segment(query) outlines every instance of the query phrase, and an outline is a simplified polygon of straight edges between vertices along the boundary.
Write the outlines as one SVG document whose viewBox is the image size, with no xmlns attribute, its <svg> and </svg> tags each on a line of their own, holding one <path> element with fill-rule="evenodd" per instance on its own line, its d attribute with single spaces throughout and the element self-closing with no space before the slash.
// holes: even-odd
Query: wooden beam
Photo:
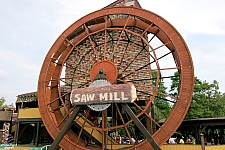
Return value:
<svg viewBox="0 0 225 150">
<path fill-rule="evenodd" d="M 31 123 L 27 123 L 23 129 L 22 130 L 18 137 L 18 140 L 20 138 L 26 129 L 30 124 Z M 21 122 L 20 123 L 21 125 Z"/>
<path fill-rule="evenodd" d="M 51 145 L 50 149 L 48 150 L 55 150 L 56 148 L 59 144 L 66 133 L 70 128 L 72 125 L 74 121 L 74 120 L 80 111 L 81 107 L 80 105 L 77 105 L 74 110 L 70 117 L 69 118 L 66 122 L 64 126 L 60 131 L 58 135 Z"/>
<path fill-rule="evenodd" d="M 15 141 L 17 142 L 15 142 L 17 146 L 18 144 L 19 135 L 20 125 L 20 121 L 18 121 L 16 129 L 16 137 Z"/>
<path fill-rule="evenodd" d="M 152 146 L 154 149 L 155 150 L 161 150 L 161 148 L 159 146 L 148 131 L 145 127 L 136 116 L 127 104 L 121 104 L 122 106 L 134 122 L 137 126 L 139 129 L 143 134 Z"/>
<path fill-rule="evenodd" d="M 40 122 L 38 121 L 36 135 L 36 146 L 38 147 L 40 140 L 39 142 L 39 137 L 40 133 L 39 135 L 40 131 Z"/>
</svg>

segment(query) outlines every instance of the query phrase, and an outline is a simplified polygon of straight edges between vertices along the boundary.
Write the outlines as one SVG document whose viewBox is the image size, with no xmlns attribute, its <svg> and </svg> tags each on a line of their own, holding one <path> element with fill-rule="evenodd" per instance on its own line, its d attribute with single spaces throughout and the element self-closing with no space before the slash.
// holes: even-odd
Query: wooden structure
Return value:
<svg viewBox="0 0 225 150">
<path fill-rule="evenodd" d="M 5 144 L 3 143 L 7 142 L 7 138 L 11 130 L 12 124 L 12 118 L 13 110 L 5 111 L 1 110 L 3 111 L 0 111 L 0 144 Z M 7 130 L 6 128 L 7 126 Z"/>
<path fill-rule="evenodd" d="M 211 137 L 212 135 L 215 139 L 216 142 L 217 142 L 216 139 L 219 138 L 221 142 L 221 137 L 224 136 L 225 138 L 225 117 L 221 117 L 219 118 L 201 118 L 195 119 L 183 120 L 183 121 L 177 130 L 179 132 L 183 134 L 181 135 L 191 135 L 195 137 L 196 138 L 196 142 L 199 144 L 201 143 L 200 138 L 200 134 L 203 134 L 206 139 L 206 141 L 205 142 L 211 145 L 211 140 L 209 139 L 213 137 Z M 225 144 L 225 140 L 221 143 L 217 143 L 216 144 L 216 145 L 221 144 Z M 163 124 L 162 120 L 159 124 Z"/>
<path fill-rule="evenodd" d="M 160 149 L 160 146 L 176 131 L 186 114 L 190 104 L 193 90 L 194 73 L 194 69 L 190 53 L 184 40 L 177 30 L 167 21 L 160 16 L 152 12 L 142 9 L 136 0 L 119 0 L 104 8 L 89 14 L 76 21 L 63 32 L 57 39 L 50 49 L 45 58 L 40 72 L 38 84 L 38 103 L 41 116 L 45 126 L 54 140 L 51 149 L 58 145 L 67 150 L 82 149 Z M 78 105 L 72 106 L 70 102 L 70 97 L 72 89 L 86 88 L 94 85 L 101 85 L 125 84 L 130 82 L 135 86 L 137 97 L 133 103 L 111 103 L 106 105 L 100 104 L 93 107 L 98 107 L 102 111 L 93 111 L 91 107 L 85 107 Z M 154 118 L 153 106 L 156 99 L 160 99 L 169 102 L 172 108 L 170 114 L 163 125 L 159 125 Z M 137 142 L 124 145 L 119 143 L 115 144 L 112 137 L 108 139 L 108 134 L 113 132 L 124 131 L 130 142 L 135 133 L 131 132 L 133 128 L 137 128 L 136 132 L 142 132 L 144 140 L 141 142 Z M 166 80 L 170 83 L 175 72 L 178 72 L 179 86 L 176 97 L 160 91 L 160 84 L 162 80 Z M 99 127 L 88 122 L 88 115 L 94 115 L 102 120 Z M 97 77 L 102 69 L 105 73 L 105 77 Z M 140 118 L 145 118 L 146 122 L 143 124 Z M 82 122 L 79 117 L 85 117 Z M 111 117 L 111 123 L 106 122 Z M 87 143 L 87 136 L 91 142 Z M 93 134 L 97 131 L 97 136 Z"/>
<path fill-rule="evenodd" d="M 52 143 L 53 140 L 46 130 L 39 112 L 38 105 L 37 92 L 30 92 L 32 93 L 27 93 L 21 94 L 17 96 L 16 105 L 17 118 L 16 123 L 13 127 L 15 131 L 14 138 L 16 144 L 21 145 L 26 144 L 30 144 L 38 146 L 40 144 L 47 144 Z"/>
</svg>

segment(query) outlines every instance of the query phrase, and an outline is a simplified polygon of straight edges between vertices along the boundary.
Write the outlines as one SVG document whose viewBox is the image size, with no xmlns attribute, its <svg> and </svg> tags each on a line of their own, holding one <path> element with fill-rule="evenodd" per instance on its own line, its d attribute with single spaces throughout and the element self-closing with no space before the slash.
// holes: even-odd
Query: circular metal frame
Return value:
<svg viewBox="0 0 225 150">
<path fill-rule="evenodd" d="M 187 113 L 191 100 L 193 90 L 194 78 L 194 69 L 190 53 L 184 40 L 177 30 L 168 22 L 163 18 L 152 12 L 138 8 L 130 7 L 114 7 L 112 8 L 102 9 L 87 15 L 78 20 L 65 30 L 57 39 L 47 54 L 43 63 L 39 77 L 38 86 L 38 101 L 40 113 L 46 128 L 51 136 L 55 139 L 73 110 L 68 101 L 69 93 L 74 87 L 77 88 L 89 86 L 94 79 L 88 72 L 93 72 L 92 67 L 102 61 L 106 61 L 112 63 L 118 70 L 118 74 L 116 82 L 132 82 L 137 88 L 138 97 L 143 98 L 149 98 L 146 102 L 144 108 L 139 107 L 138 101 L 134 103 L 141 112 L 135 115 L 138 117 L 145 115 L 158 126 L 158 130 L 151 135 L 160 146 L 174 133 L 181 123 Z M 159 125 L 148 113 L 149 108 L 159 94 L 163 95 L 169 99 L 173 99 L 173 106 L 172 110 L 162 126 Z M 171 70 L 179 72 L 179 82 L 178 95 L 174 96 L 160 92 L 160 82 L 163 77 L 161 72 L 165 70 Z M 62 148 L 70 150 L 75 149 L 88 149 L 83 141 L 70 130 L 69 130 L 61 141 L 60 145 Z M 168 55 L 172 56 L 175 67 L 161 67 L 160 60 Z M 134 46 L 139 44 L 137 43 L 142 43 L 142 48 L 148 47 L 147 51 L 141 53 L 134 57 L 130 52 Z M 154 80 L 154 88 L 149 86 L 151 82 L 145 87 L 146 74 L 149 75 L 154 71 L 158 74 Z M 107 31 L 120 33 L 117 39 L 113 44 L 113 50 L 107 47 L 109 38 L 113 39 Z M 92 129 L 99 130 L 104 132 L 109 130 L 116 129 L 122 126 L 128 126 L 133 120 L 129 120 L 122 125 L 109 128 L 105 127 L 91 127 Z M 137 149 L 153 148 L 148 141 L 144 141 L 127 149 L 131 149 L 135 147 Z M 102 33 L 103 44 L 102 49 L 97 49 L 98 41 L 93 40 L 96 33 Z M 138 63 L 132 67 L 129 65 L 135 61 L 142 61 L 142 57 L 149 60 L 148 67 L 144 66 L 140 67 Z M 153 47 L 149 41 L 149 34 L 153 35 L 152 39 L 155 37 L 163 44 Z M 63 69 L 69 66 L 72 68 L 80 68 L 63 78 Z M 72 54 L 74 50 L 78 54 L 74 56 L 82 58 L 81 62 L 72 62 L 67 60 Z M 121 45 L 114 43 L 121 43 L 123 42 L 128 43 L 126 49 L 121 52 L 117 52 Z M 61 82 L 68 84 L 66 81 L 70 81 L 69 88 L 63 93 Z M 90 46 L 86 49 L 82 49 L 78 46 L 84 43 L 88 40 Z M 163 47 L 169 51 L 158 57 L 158 52 Z M 134 80 L 127 76 L 131 74 L 138 74 Z M 127 41 L 123 41 L 124 36 L 130 37 Z M 87 82 L 83 82 L 76 80 L 82 78 Z M 89 127 L 84 124 L 81 124 L 82 128 Z M 112 85 L 115 79 L 110 79 Z M 148 68 L 153 64 L 155 67 Z M 75 83 L 80 83 L 77 85 L 72 85 Z M 77 70 L 80 70 L 78 75 Z M 169 78 L 169 75 L 164 78 Z M 134 28 L 138 31 L 137 33 Z"/>
</svg>

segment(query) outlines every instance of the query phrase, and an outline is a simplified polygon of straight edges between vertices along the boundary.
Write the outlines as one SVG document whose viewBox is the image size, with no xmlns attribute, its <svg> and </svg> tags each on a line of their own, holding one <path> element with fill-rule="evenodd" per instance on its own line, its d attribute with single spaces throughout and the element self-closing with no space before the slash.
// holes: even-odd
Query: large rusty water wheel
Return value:
<svg viewBox="0 0 225 150">
<path fill-rule="evenodd" d="M 60 146 L 64 149 L 68 150 L 79 149 L 115 149 L 119 148 L 130 149 L 152 149 L 152 144 L 146 136 L 137 137 L 140 130 L 132 117 L 126 109 L 127 108 L 135 114 L 137 121 L 142 123 L 150 134 L 150 136 L 160 147 L 174 133 L 181 123 L 187 113 L 191 100 L 193 89 L 194 72 L 192 60 L 188 48 L 180 34 L 171 24 L 161 17 L 149 11 L 132 7 L 114 7 L 112 8 L 102 9 L 87 15 L 78 20 L 66 29 L 57 39 L 47 54 L 43 63 L 40 74 L 38 84 L 38 100 L 40 112 L 45 126 L 52 138 L 56 139 L 61 130 L 65 129 L 66 122 L 76 108 L 77 107 L 70 104 L 70 94 L 73 89 L 83 88 L 91 86 L 94 82 L 100 70 L 104 71 L 107 80 L 102 81 L 107 85 L 131 83 L 136 87 L 137 98 L 133 103 L 127 104 L 125 108 L 119 103 L 103 105 L 95 105 L 92 107 L 84 106 L 77 110 L 77 115 L 69 129 L 60 141 Z M 170 105 L 171 111 L 167 117 L 163 125 L 159 125 L 156 118 L 160 118 L 156 107 L 153 107 L 156 101 L 164 102 Z M 176 96 L 160 91 L 161 81 L 170 84 L 175 72 L 179 72 L 176 77 L 179 81 L 179 85 Z M 121 146 L 116 140 L 108 136 L 113 132 L 126 134 L 129 141 L 132 137 L 145 139 L 141 142 L 137 142 Z M 90 121 L 89 115 L 102 119 L 101 125 L 97 126 Z"/>
</svg>

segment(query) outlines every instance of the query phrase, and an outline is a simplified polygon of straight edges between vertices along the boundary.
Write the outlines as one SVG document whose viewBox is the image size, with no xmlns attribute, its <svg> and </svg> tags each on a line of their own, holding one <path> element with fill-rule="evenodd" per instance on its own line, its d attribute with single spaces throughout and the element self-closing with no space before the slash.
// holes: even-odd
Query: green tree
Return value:
<svg viewBox="0 0 225 150">
<path fill-rule="evenodd" d="M 215 79 L 211 85 L 210 83 L 210 89 L 211 89 L 207 94 L 209 102 L 209 110 L 212 110 L 213 112 L 213 117 L 225 117 L 225 102 L 224 95 L 219 92 L 219 84 Z"/>
<path fill-rule="evenodd" d="M 224 117 L 224 111 L 225 111 L 224 107 L 225 105 L 223 100 L 222 102 L 222 95 L 220 91 L 219 90 L 219 84 L 215 79 L 211 84 L 205 81 L 202 81 L 196 77 L 195 78 L 194 91 L 192 99 L 192 102 L 187 115 L 186 117 L 187 119 L 196 118 L 203 118 L 220 117 Z"/>
<path fill-rule="evenodd" d="M 219 84 L 215 79 L 211 84 L 205 81 L 202 81 L 196 77 L 195 76 L 194 85 L 194 90 L 192 98 L 192 101 L 185 119 L 203 118 L 218 117 L 224 117 L 224 113 L 225 109 L 224 107 L 225 105 L 225 101 L 222 94 L 219 91 Z M 172 82 L 170 92 L 171 95 L 177 96 L 178 94 L 177 92 L 179 88 L 179 73 L 175 71 L 174 76 L 176 76 L 172 78 Z"/>
<path fill-rule="evenodd" d="M 6 101 L 4 97 L 1 97 L 0 100 L 0 109 L 2 109 L 6 107 L 8 106 L 5 104 Z"/>
<path fill-rule="evenodd" d="M 195 76 L 194 85 L 194 92 L 192 97 L 192 101 L 187 114 L 186 117 L 186 119 L 202 118 L 206 118 L 213 117 L 213 111 L 210 110 L 209 107 L 210 102 L 208 98 L 209 98 L 208 95 L 210 92 L 210 84 L 205 81 L 202 82 L 201 80 L 196 77 Z"/>
<path fill-rule="evenodd" d="M 158 90 L 159 94 L 157 94 L 154 100 L 155 119 L 157 121 L 161 120 L 162 119 L 167 118 L 167 117 L 169 114 L 171 110 L 171 109 L 170 105 L 165 96 L 165 95 L 159 93 L 164 93 L 164 94 L 168 93 L 166 91 L 167 87 L 165 87 L 163 79 L 160 79 L 159 85 L 158 86 Z M 158 75 L 157 72 L 152 72 L 152 78 L 155 79 L 156 79 L 157 75 Z M 153 82 L 152 85 L 153 85 L 153 89 L 156 89 L 156 80 L 151 81 Z"/>
<path fill-rule="evenodd" d="M 217 113 L 221 116 L 219 117 L 225 117 L 225 94 L 224 92 L 221 96 L 220 101 L 220 105 L 221 103 L 220 108 L 222 109 L 218 110 L 216 111 L 220 111 Z"/>
<path fill-rule="evenodd" d="M 179 85 L 179 81 L 180 75 L 178 72 L 175 72 L 173 77 L 171 78 L 172 82 L 171 85 L 169 93 L 170 91 L 170 95 L 175 96 L 175 97 L 178 96 Z"/>
</svg>

